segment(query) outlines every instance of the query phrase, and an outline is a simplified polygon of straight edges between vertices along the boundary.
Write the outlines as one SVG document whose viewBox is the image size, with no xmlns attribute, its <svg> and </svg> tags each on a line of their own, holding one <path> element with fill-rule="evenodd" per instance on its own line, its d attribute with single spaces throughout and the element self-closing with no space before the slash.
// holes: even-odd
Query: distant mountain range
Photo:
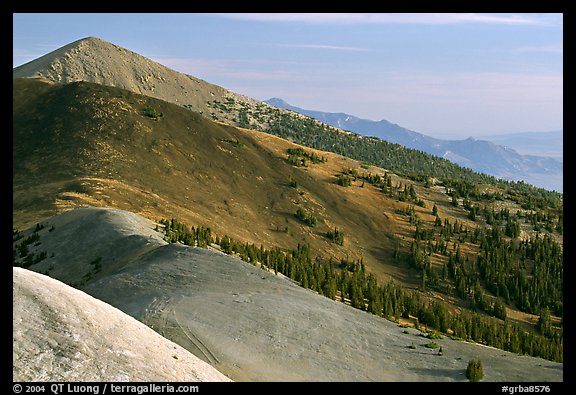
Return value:
<svg viewBox="0 0 576 395">
<path fill-rule="evenodd" d="M 511 147 L 515 143 L 526 152 L 533 153 L 539 142 L 551 140 L 540 134 L 528 134 L 501 136 L 493 136 L 492 141 L 478 140 L 471 137 L 464 140 L 446 140 L 434 138 L 405 128 L 385 120 L 375 121 L 363 119 L 346 113 L 335 113 L 307 110 L 293 106 L 281 99 L 273 98 L 264 102 L 273 106 L 295 112 L 318 120 L 329 125 L 363 135 L 377 137 L 392 143 L 400 144 L 409 148 L 417 149 L 427 153 L 439 156 L 475 171 L 492 175 L 504 179 L 517 181 L 522 180 L 530 184 L 552 190 L 563 192 L 563 166 L 561 160 L 558 160 L 558 152 L 563 149 L 558 147 L 558 140 L 562 141 L 562 132 L 557 132 L 553 135 L 556 143 L 553 147 L 550 143 L 548 149 L 555 157 L 521 154 Z"/>
<path fill-rule="evenodd" d="M 496 135 L 484 136 L 485 139 L 500 145 L 504 145 L 513 149 L 523 155 L 531 155 L 552 157 L 563 162 L 563 131 L 553 131 L 549 132 L 533 132 L 513 133 Z"/>
</svg>

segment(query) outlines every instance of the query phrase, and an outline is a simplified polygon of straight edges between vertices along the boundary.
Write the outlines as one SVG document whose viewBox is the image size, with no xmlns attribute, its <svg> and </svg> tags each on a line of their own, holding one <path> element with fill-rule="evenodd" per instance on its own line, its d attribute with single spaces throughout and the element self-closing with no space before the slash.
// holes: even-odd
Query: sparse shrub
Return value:
<svg viewBox="0 0 576 395">
<path fill-rule="evenodd" d="M 42 251 L 35 257 L 33 265 L 34 264 L 39 263 L 41 261 L 47 258 L 47 253 L 46 251 Z"/>
<path fill-rule="evenodd" d="M 13 228 L 13 243 L 17 241 L 23 237 L 22 232 L 21 232 L 17 229 Z"/>
<path fill-rule="evenodd" d="M 426 335 L 427 338 L 433 340 L 439 340 L 443 338 L 443 336 L 438 333 L 434 331 L 432 331 Z"/>
<path fill-rule="evenodd" d="M 19 255 L 20 258 L 24 258 L 29 254 L 29 250 L 27 245 L 28 244 L 23 242 L 16 247 L 18 251 Z"/>
<path fill-rule="evenodd" d="M 94 274 L 96 274 L 101 271 L 102 267 L 101 260 L 102 262 L 102 257 L 97 257 L 97 258 L 90 262 L 89 264 L 92 266 L 93 266 Z"/>
<path fill-rule="evenodd" d="M 480 359 L 473 359 L 469 361 L 466 371 L 466 377 L 472 382 L 477 382 L 481 380 L 484 376 L 482 363 Z"/>
<path fill-rule="evenodd" d="M 307 167 L 306 158 L 304 158 L 292 155 L 289 155 L 287 161 L 292 165 L 298 167 Z"/>
<path fill-rule="evenodd" d="M 425 347 L 432 349 L 436 349 L 440 347 L 437 343 L 433 342 L 432 342 L 425 344 Z"/>
<path fill-rule="evenodd" d="M 336 182 L 337 184 L 344 187 L 348 187 L 352 185 L 352 181 L 351 178 L 343 175 L 339 175 L 338 178 L 338 180 Z"/>
<path fill-rule="evenodd" d="M 316 164 L 323 163 L 327 162 L 327 160 L 324 156 L 320 157 L 315 154 L 309 154 L 309 157 L 312 162 L 312 163 Z"/>
<path fill-rule="evenodd" d="M 68 183 L 63 187 L 62 191 L 74 192 L 84 194 L 89 194 L 90 190 L 87 186 L 82 184 L 82 182 L 78 181 L 72 181 Z"/>
<path fill-rule="evenodd" d="M 28 268 L 34 264 L 34 253 L 31 254 L 26 256 L 22 265 L 23 268 Z"/>
<path fill-rule="evenodd" d="M 312 227 L 316 226 L 317 222 L 317 219 L 310 213 L 306 212 L 300 208 L 296 212 L 295 216 L 309 226 Z"/>
<path fill-rule="evenodd" d="M 310 154 L 301 148 L 292 148 L 287 150 L 288 158 L 288 162 L 292 165 L 299 167 L 307 167 L 307 160 L 311 160 L 314 164 L 322 162 L 316 155 Z"/>
<path fill-rule="evenodd" d="M 145 107 L 142 114 L 157 121 L 161 119 L 163 117 L 163 113 L 161 112 L 156 111 L 154 108 L 150 107 Z"/>
<path fill-rule="evenodd" d="M 459 205 L 457 196 L 456 195 L 452 195 L 451 204 L 456 207 Z"/>
<path fill-rule="evenodd" d="M 307 152 L 302 148 L 288 148 L 287 151 L 288 155 L 297 156 L 307 156 Z"/>
<path fill-rule="evenodd" d="M 344 243 L 344 232 L 336 228 L 335 227 L 333 231 L 328 231 L 326 234 L 327 237 L 335 243 L 341 245 L 345 244 Z"/>
<path fill-rule="evenodd" d="M 245 146 L 245 144 L 241 141 L 237 139 L 235 140 L 230 140 L 229 142 L 236 148 L 244 148 Z"/>
</svg>

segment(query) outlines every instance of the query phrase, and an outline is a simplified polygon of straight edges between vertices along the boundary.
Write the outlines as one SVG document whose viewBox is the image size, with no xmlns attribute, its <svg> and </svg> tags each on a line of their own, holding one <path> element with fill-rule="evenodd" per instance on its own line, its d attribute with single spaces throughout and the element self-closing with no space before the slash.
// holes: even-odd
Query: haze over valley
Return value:
<svg viewBox="0 0 576 395">
<path fill-rule="evenodd" d="M 504 179 L 524 182 L 544 188 L 563 192 L 563 167 L 562 163 L 563 145 L 563 132 L 521 133 L 489 136 L 485 139 L 475 139 L 471 137 L 461 140 L 443 140 L 409 130 L 386 120 L 374 121 L 363 119 L 344 113 L 330 113 L 303 109 L 293 106 L 278 98 L 271 98 L 266 103 L 311 117 L 332 126 L 364 135 L 377 137 L 387 141 L 436 155 L 478 172 L 485 173 Z"/>
</svg>

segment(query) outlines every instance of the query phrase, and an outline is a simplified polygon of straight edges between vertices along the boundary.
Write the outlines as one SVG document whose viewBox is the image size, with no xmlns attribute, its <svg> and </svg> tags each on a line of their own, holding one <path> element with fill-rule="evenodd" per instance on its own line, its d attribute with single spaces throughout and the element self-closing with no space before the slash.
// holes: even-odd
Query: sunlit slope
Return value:
<svg viewBox="0 0 576 395">
<path fill-rule="evenodd" d="M 13 169 L 14 225 L 18 228 L 30 226 L 66 209 L 80 205 L 111 206 L 133 211 L 154 220 L 175 217 L 192 224 L 207 226 L 221 236 L 226 234 L 242 241 L 292 249 L 299 243 L 310 244 L 315 252 L 336 258 L 363 259 L 378 272 L 406 276 L 392 262 L 391 256 L 396 243 L 411 232 L 404 216 L 397 212 L 404 206 L 367 184 L 363 188 L 358 181 L 351 188 L 336 184 L 341 171 L 351 168 L 383 174 L 384 170 L 372 167 L 368 170 L 360 169 L 360 163 L 334 154 L 305 149 L 328 160 L 301 168 L 287 161 L 287 150 L 297 145 L 267 134 L 232 127 L 209 121 L 195 113 L 175 105 L 120 89 L 82 82 L 66 85 L 54 84 L 28 79 L 16 79 L 14 89 Z M 299 208 L 317 217 L 317 226 L 311 227 L 294 216 Z M 335 228 L 342 230 L 347 235 L 342 246 L 331 241 L 325 233 Z M 434 192 L 437 199 L 442 199 L 449 210 L 446 195 Z"/>
<path fill-rule="evenodd" d="M 151 329 L 114 307 L 52 278 L 21 268 L 13 268 L 13 381 L 68 381 L 72 382 L 119 381 L 229 381 L 229 379 L 212 367 L 176 344 L 159 335 Z"/>
<path fill-rule="evenodd" d="M 13 69 L 13 78 L 43 78 L 54 82 L 65 83 L 83 81 L 121 88 L 181 105 L 209 116 L 210 110 L 208 103 L 214 100 L 222 100 L 226 97 L 235 98 L 248 103 L 256 101 L 189 75 L 178 72 L 139 54 L 96 37 L 86 37 L 66 45 L 41 57 Z"/>
</svg>

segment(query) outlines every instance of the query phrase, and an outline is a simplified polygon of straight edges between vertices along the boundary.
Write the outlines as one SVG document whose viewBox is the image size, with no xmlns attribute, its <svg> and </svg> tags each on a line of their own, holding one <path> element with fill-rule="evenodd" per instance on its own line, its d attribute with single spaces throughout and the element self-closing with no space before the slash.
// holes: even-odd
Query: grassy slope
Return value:
<svg viewBox="0 0 576 395">
<path fill-rule="evenodd" d="M 355 161 L 324 153 L 329 159 L 327 163 L 298 169 L 286 162 L 286 149 L 297 145 L 266 134 L 239 129 L 208 121 L 197 114 L 164 102 L 118 89 L 85 83 L 51 86 L 32 80 L 16 80 L 14 126 L 14 224 L 21 229 L 65 209 L 83 204 L 119 207 L 143 214 L 152 219 L 174 216 L 188 222 L 211 227 L 218 234 L 227 233 L 234 238 L 264 245 L 293 248 L 299 243 L 309 242 L 315 250 L 330 252 L 336 257 L 359 257 L 358 248 L 367 261 L 386 260 L 399 224 L 389 218 L 394 202 L 387 202 L 375 189 L 343 188 L 333 183 L 336 174 L 347 166 L 359 166 Z M 313 212 L 319 220 L 319 226 L 311 229 L 293 216 L 299 206 Z M 344 247 L 337 246 L 324 236 L 325 231 L 336 226 L 344 230 L 348 236 Z M 152 107 L 164 115 L 158 122 L 142 114 L 145 107 Z M 298 191 L 288 185 L 290 175 L 299 183 Z M 30 99 L 35 90 L 40 93 L 37 99 Z M 24 97 L 30 101 L 21 104 Z"/>
<path fill-rule="evenodd" d="M 320 254 L 336 258 L 363 259 L 369 269 L 381 280 L 392 278 L 409 287 L 417 287 L 420 278 L 413 269 L 394 262 L 392 255 L 397 242 L 407 250 L 413 236 L 413 228 L 399 211 L 410 205 L 385 196 L 367 183 L 362 189 L 358 181 L 346 188 L 335 184 L 336 174 L 351 167 L 361 172 L 384 173 L 380 168 L 361 169 L 358 162 L 335 154 L 315 151 L 329 161 L 304 168 L 291 166 L 286 160 L 286 150 L 298 145 L 267 134 L 233 127 L 209 121 L 197 114 L 175 105 L 120 89 L 82 82 L 65 85 L 57 85 L 30 79 L 15 79 L 14 83 L 13 210 L 14 227 L 22 229 L 77 205 L 111 206 L 135 212 L 154 220 L 171 216 L 190 224 L 208 226 L 218 235 L 227 234 L 240 241 L 292 249 L 299 243 L 307 243 Z M 437 204 L 440 217 L 462 222 L 472 229 L 477 225 L 466 219 L 465 210 L 450 205 L 450 200 L 440 189 L 428 188 L 414 182 L 417 193 L 426 201 L 426 208 L 414 207 L 423 222 L 432 223 L 431 206 Z M 293 216 L 299 207 L 314 213 L 319 220 L 316 228 L 310 228 Z M 335 227 L 342 229 L 347 237 L 343 247 L 328 240 L 324 233 Z M 146 107 L 164 115 L 158 121 L 143 114 Z M 289 187 L 289 176 L 298 182 L 298 189 Z M 393 184 L 413 182 L 393 176 Z M 476 246 L 463 246 L 463 251 L 475 252 Z"/>
</svg>

